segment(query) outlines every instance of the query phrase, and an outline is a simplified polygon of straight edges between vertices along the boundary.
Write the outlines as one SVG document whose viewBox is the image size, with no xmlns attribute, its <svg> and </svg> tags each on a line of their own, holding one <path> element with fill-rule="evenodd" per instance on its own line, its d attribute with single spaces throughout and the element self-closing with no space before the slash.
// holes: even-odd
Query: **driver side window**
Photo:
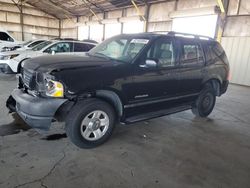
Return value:
<svg viewBox="0 0 250 188">
<path fill-rule="evenodd" d="M 57 43 L 51 46 L 44 51 L 44 52 L 49 53 L 51 54 L 54 50 L 55 53 L 63 53 L 72 52 L 72 45 L 73 47 L 72 43 L 68 42 L 60 42 L 58 43 Z"/>
<path fill-rule="evenodd" d="M 150 48 L 147 53 L 147 58 L 145 59 L 150 59 L 155 60 L 158 64 L 159 67 L 167 67 L 174 66 L 175 64 L 175 58 L 174 47 L 173 43 L 170 39 L 166 38 L 162 39 L 162 38 L 154 42 L 154 43 Z"/>
</svg>

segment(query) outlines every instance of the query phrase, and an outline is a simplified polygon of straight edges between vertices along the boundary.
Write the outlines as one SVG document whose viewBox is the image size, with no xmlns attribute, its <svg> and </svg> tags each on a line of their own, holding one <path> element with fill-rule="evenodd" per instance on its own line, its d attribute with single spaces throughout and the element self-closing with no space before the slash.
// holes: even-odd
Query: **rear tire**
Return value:
<svg viewBox="0 0 250 188">
<path fill-rule="evenodd" d="M 216 95 L 214 90 L 212 86 L 210 85 L 206 85 L 204 89 L 201 92 L 199 96 L 192 107 L 192 111 L 195 116 L 200 117 L 207 117 L 213 110 L 215 105 L 216 99 Z"/>
<path fill-rule="evenodd" d="M 108 140 L 112 134 L 115 126 L 115 113 L 113 108 L 107 103 L 101 100 L 97 99 L 87 99 L 81 102 L 73 107 L 67 117 L 66 122 L 66 131 L 67 135 L 73 143 L 77 146 L 81 148 L 93 148 L 98 146 L 102 144 Z"/>
</svg>

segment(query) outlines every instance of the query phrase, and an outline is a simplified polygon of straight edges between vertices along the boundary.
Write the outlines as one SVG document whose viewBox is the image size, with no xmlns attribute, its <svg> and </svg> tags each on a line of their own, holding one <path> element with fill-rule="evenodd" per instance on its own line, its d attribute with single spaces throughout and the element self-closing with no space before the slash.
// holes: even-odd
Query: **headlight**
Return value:
<svg viewBox="0 0 250 188">
<path fill-rule="evenodd" d="M 6 47 L 2 48 L 1 52 L 11 51 L 11 48 L 9 47 Z"/>
<path fill-rule="evenodd" d="M 63 84 L 57 81 L 54 81 L 50 79 L 46 79 L 46 95 L 52 97 L 63 97 L 64 93 L 64 91 Z"/>
<path fill-rule="evenodd" d="M 2 55 L 0 56 L 0 60 L 7 60 L 12 59 L 20 55 L 18 54 L 13 54 L 11 55 Z"/>
</svg>

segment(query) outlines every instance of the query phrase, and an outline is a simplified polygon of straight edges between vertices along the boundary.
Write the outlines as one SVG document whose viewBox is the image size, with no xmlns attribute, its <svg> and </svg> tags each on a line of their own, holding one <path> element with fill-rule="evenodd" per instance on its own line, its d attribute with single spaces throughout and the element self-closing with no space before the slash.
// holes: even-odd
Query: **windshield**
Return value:
<svg viewBox="0 0 250 188">
<path fill-rule="evenodd" d="M 147 44 L 148 43 L 150 39 L 146 37 L 140 37 L 124 35 L 118 35 L 120 36 L 116 36 L 104 41 L 104 42 L 99 45 L 91 50 L 90 50 L 88 54 L 93 56 L 104 57 L 115 60 L 120 61 L 127 63 L 131 62 L 140 52 Z"/>
<path fill-rule="evenodd" d="M 31 40 L 29 41 L 28 41 L 24 43 L 23 42 L 23 46 L 27 45 L 33 41 Z"/>
<path fill-rule="evenodd" d="M 39 44 L 32 48 L 33 51 L 38 51 L 51 44 L 52 44 L 52 41 L 46 41 L 44 42 L 43 42 Z"/>
</svg>

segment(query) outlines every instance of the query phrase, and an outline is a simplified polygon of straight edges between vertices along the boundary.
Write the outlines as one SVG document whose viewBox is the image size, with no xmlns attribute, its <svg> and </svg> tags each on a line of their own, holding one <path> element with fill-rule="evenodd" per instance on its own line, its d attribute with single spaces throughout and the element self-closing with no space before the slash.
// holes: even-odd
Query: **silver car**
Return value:
<svg viewBox="0 0 250 188">
<path fill-rule="evenodd" d="M 40 43 L 33 48 L 29 50 L 24 50 L 14 51 L 4 52 L 0 53 L 0 72 L 5 73 L 19 73 L 20 71 L 21 65 L 24 60 L 31 58 L 45 55 L 62 54 L 73 54 L 81 54 L 88 51 L 97 45 L 96 43 L 85 42 L 76 40 L 51 40 Z"/>
</svg>

